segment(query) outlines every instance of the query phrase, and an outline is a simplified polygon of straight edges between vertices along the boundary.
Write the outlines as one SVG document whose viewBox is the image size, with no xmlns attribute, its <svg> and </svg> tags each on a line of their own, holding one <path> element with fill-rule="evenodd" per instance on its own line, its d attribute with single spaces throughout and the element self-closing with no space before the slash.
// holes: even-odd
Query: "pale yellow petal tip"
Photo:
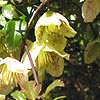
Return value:
<svg viewBox="0 0 100 100">
<path fill-rule="evenodd" d="M 6 1 L 0 0 L 0 7 L 1 7 L 6 4 L 7 4 L 8 1 Z"/>
<path fill-rule="evenodd" d="M 70 54 L 66 54 L 66 56 L 64 58 L 67 60 L 69 60 L 70 56 Z"/>
<path fill-rule="evenodd" d="M 61 25 L 61 20 L 64 21 L 68 26 L 69 24 L 69 23 L 67 19 L 62 15 L 56 12 L 48 11 L 46 12 L 41 16 L 37 22 L 36 27 L 35 25 L 35 29 L 38 29 L 39 26 L 48 26 L 50 24 L 59 25 L 57 26 Z"/>
<path fill-rule="evenodd" d="M 0 94 L 0 100 L 5 100 L 6 98 L 6 96 L 2 94 Z"/>
</svg>

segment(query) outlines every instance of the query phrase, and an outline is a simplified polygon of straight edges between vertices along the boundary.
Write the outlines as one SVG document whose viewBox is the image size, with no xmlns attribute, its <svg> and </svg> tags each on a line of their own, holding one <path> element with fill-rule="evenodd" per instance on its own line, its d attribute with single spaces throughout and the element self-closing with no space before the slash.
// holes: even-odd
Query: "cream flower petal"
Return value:
<svg viewBox="0 0 100 100">
<path fill-rule="evenodd" d="M 60 52 L 54 49 L 55 48 L 49 48 L 47 45 L 44 49 L 44 51 L 53 52 L 54 52 L 60 56 L 66 59 L 67 60 L 69 60 L 70 54 L 67 53 L 63 51 L 60 51 Z"/>
<path fill-rule="evenodd" d="M 27 68 L 28 70 L 27 66 L 26 66 L 17 60 L 13 58 L 7 57 L 4 59 L 4 63 L 7 65 L 7 69 L 11 71 L 12 72 L 20 73 L 27 74 L 28 72 Z"/>
<path fill-rule="evenodd" d="M 38 55 L 41 51 L 43 47 L 43 45 L 41 46 L 37 45 L 35 41 L 29 48 L 29 51 L 31 55 L 33 62 L 35 65 L 35 61 Z M 23 56 L 21 62 L 22 60 L 22 63 L 28 67 L 30 69 L 31 69 L 31 65 L 27 54 L 26 55 L 26 51 Z"/>
</svg>

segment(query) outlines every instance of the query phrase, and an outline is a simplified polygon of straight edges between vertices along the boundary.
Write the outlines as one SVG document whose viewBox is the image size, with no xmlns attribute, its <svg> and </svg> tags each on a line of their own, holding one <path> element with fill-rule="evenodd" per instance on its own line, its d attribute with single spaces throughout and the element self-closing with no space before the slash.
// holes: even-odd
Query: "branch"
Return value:
<svg viewBox="0 0 100 100">
<path fill-rule="evenodd" d="M 48 1 L 49 0 L 44 0 L 44 2 L 42 2 L 36 10 L 36 12 L 35 10 L 28 24 L 28 28 L 29 30 L 31 26 L 36 15 L 41 9 Z"/>
<path fill-rule="evenodd" d="M 23 41 L 21 51 L 21 57 L 24 51 L 24 48 L 28 56 L 30 63 L 32 67 L 32 70 L 34 77 L 35 80 L 37 85 L 39 84 L 36 72 L 33 62 L 31 55 L 29 51 L 26 43 L 26 39 L 28 34 L 28 32 L 33 22 L 36 15 L 41 9 L 48 1 L 49 0 L 44 0 L 46 1 L 42 2 L 33 14 L 31 18 L 28 23 L 28 28 L 24 37 L 23 36 Z"/>
<path fill-rule="evenodd" d="M 48 1 L 49 0 L 44 0 L 44 2 L 42 2 L 34 12 L 28 23 L 28 27 L 27 31 L 25 35 L 25 40 L 27 38 L 28 32 L 28 31 L 31 27 L 35 17 L 41 9 Z"/>
<path fill-rule="evenodd" d="M 33 62 L 32 58 L 28 49 L 27 45 L 25 43 L 24 47 L 25 45 L 25 50 L 28 56 L 30 63 L 32 67 L 32 70 L 34 77 L 35 80 L 37 85 L 39 84 L 37 76 Z"/>
</svg>

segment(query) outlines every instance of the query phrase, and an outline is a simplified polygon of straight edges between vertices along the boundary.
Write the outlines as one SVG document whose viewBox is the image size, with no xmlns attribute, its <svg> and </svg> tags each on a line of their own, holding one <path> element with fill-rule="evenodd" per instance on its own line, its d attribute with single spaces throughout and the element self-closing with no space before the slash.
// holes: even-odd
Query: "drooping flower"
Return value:
<svg viewBox="0 0 100 100">
<path fill-rule="evenodd" d="M 10 93 L 13 89 L 13 88 L 17 86 L 17 85 L 20 80 L 20 75 L 27 76 L 28 71 L 26 67 L 20 62 L 15 59 L 8 57 L 4 59 L 0 59 L 0 94 L 5 94 L 6 95 Z"/>
<path fill-rule="evenodd" d="M 76 32 L 69 24 L 66 18 L 60 14 L 56 12 L 48 11 L 47 11 L 40 17 L 36 24 L 35 28 L 35 32 L 36 40 L 29 48 L 30 53 L 33 60 L 34 65 L 37 71 L 39 79 L 42 81 L 44 77 L 45 73 L 45 71 L 49 73 L 51 75 L 55 77 L 59 77 L 63 72 L 64 66 L 64 57 L 67 60 L 69 60 L 69 56 L 71 55 L 65 52 L 64 51 L 65 48 L 67 43 L 67 38 L 70 38 L 75 36 Z M 25 52 L 22 58 L 23 65 L 24 64 L 28 66 L 31 66 L 27 55 Z"/>
</svg>

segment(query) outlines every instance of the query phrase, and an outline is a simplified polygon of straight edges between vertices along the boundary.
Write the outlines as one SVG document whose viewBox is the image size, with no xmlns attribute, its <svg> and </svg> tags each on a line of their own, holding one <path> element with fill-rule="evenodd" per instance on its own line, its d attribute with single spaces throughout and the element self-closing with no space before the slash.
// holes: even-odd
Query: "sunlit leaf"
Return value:
<svg viewBox="0 0 100 100">
<path fill-rule="evenodd" d="M 14 91 L 16 92 L 11 93 L 11 96 L 16 100 L 26 100 L 25 96 L 24 95 L 24 94 L 19 91 Z"/>
<path fill-rule="evenodd" d="M 5 26 L 6 22 L 5 18 L 1 13 L 0 15 L 0 25 Z"/>
<path fill-rule="evenodd" d="M 99 13 L 100 11 L 100 0 L 85 0 L 83 5 L 82 8 L 82 15 L 84 19 L 84 22 L 93 22 L 93 21 Z"/>
<path fill-rule="evenodd" d="M 58 86 L 63 87 L 64 85 L 63 81 L 59 80 L 56 80 L 50 84 L 47 88 L 45 92 L 45 96 L 47 96 L 54 88 Z"/>
<path fill-rule="evenodd" d="M 5 29 L 5 31 L 7 35 L 7 39 L 6 43 L 9 50 L 9 52 L 15 51 L 17 47 L 21 45 L 22 41 L 22 35 L 26 34 L 25 33 L 26 27 L 27 27 L 27 23 L 24 21 L 20 22 L 22 21 L 16 21 L 12 20 L 14 21 L 9 21 L 6 26 Z"/>
<path fill-rule="evenodd" d="M 66 96 L 62 96 L 54 98 L 54 100 L 60 100 L 66 98 Z"/>
<path fill-rule="evenodd" d="M 5 5 L 2 7 L 2 13 L 4 16 L 5 17 L 9 19 L 18 18 L 18 14 L 16 13 L 15 8 L 13 5 L 9 4 Z"/>
</svg>

